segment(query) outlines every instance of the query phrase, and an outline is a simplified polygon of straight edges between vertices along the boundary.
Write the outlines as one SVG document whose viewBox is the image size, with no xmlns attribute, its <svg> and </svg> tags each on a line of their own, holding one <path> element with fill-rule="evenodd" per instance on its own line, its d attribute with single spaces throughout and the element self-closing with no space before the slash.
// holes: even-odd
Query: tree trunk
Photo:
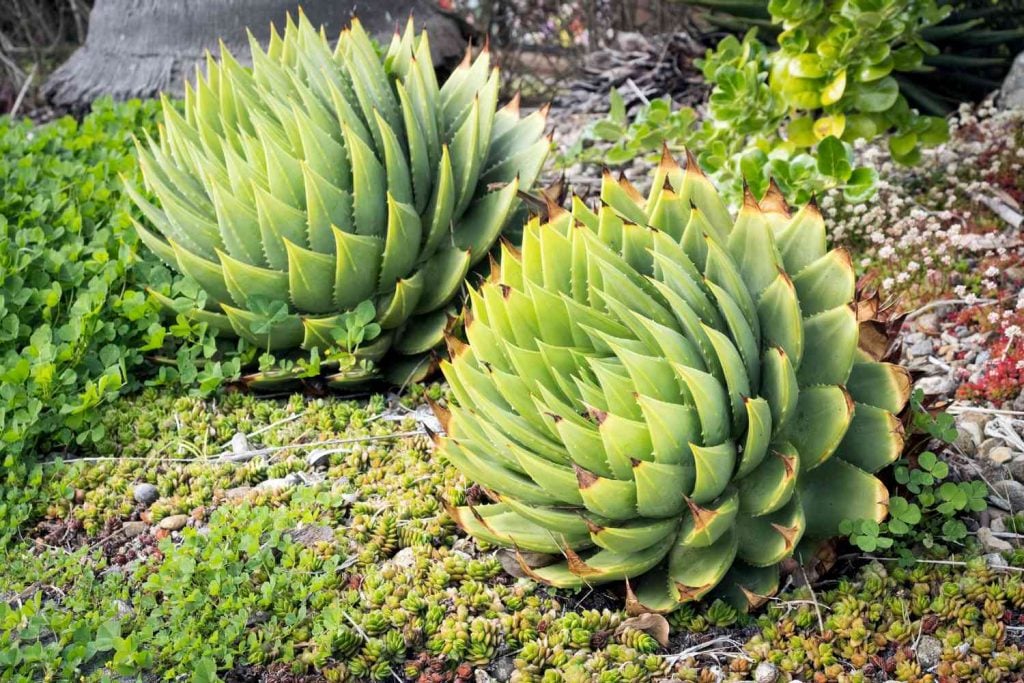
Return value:
<svg viewBox="0 0 1024 683">
<path fill-rule="evenodd" d="M 57 108 L 80 111 L 101 95 L 110 95 L 119 100 L 152 97 L 163 91 L 181 95 L 185 79 L 190 78 L 196 65 L 202 63 L 206 50 L 218 55 L 220 39 L 240 62 L 248 59 L 249 52 L 246 26 L 266 46 L 271 22 L 282 30 L 287 11 L 295 15 L 300 0 L 96 0 L 90 16 L 86 43 L 52 74 L 44 86 L 44 93 Z M 435 64 L 465 51 L 465 41 L 456 22 L 440 12 L 428 0 L 375 0 L 365 3 L 342 0 L 301 0 L 302 9 L 315 25 L 325 25 L 328 35 L 336 35 L 356 13 L 368 31 L 385 41 L 412 11 L 419 27 L 429 29 Z"/>
</svg>

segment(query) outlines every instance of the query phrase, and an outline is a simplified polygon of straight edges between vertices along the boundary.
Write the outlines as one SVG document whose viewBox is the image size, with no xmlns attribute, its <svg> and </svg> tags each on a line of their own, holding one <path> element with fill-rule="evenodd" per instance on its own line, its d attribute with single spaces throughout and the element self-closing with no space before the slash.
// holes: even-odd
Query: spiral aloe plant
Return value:
<svg viewBox="0 0 1024 683">
<path fill-rule="evenodd" d="M 403 35 L 396 34 L 382 58 L 357 20 L 343 32 L 334 49 L 301 13 L 298 22 L 288 21 L 283 36 L 274 31 L 266 52 L 252 40 L 252 70 L 241 66 L 222 45 L 220 63 L 208 57 L 207 73 L 185 89 L 184 116 L 166 99 L 160 140 L 138 145 L 145 184 L 159 202 L 151 203 L 137 188 L 130 191 L 149 224 L 136 226 L 144 242 L 170 266 L 195 279 L 206 293 L 206 305 L 188 312 L 193 318 L 270 350 L 335 346 L 351 312 L 373 304 L 373 322 L 359 321 L 380 334 L 355 354 L 375 362 L 387 351 L 414 358 L 441 343 L 449 307 L 471 266 L 486 256 L 517 205 L 517 190 L 528 188 L 537 177 L 550 142 L 543 137 L 545 109 L 521 118 L 517 100 L 496 111 L 499 77 L 486 48 L 474 59 L 469 55 L 442 86 L 435 77 L 427 34 L 416 34 L 411 19 Z M 367 368 L 333 376 L 335 382 L 360 381 L 375 374 Z M 395 359 L 391 367 L 417 366 Z"/>
<path fill-rule="evenodd" d="M 735 221 L 692 157 L 684 170 L 665 155 L 646 199 L 630 184 L 605 176 L 597 212 L 575 198 L 571 209 L 527 224 L 521 252 L 505 244 L 499 271 L 469 298 L 464 342 L 451 338 L 452 360 L 441 364 L 456 401 L 449 413 L 442 411 L 447 433 L 440 451 L 494 501 L 451 509 L 453 517 L 468 533 L 493 544 L 565 557 L 545 566 L 523 566 L 536 579 L 563 588 L 627 579 L 631 608 L 666 612 L 714 591 L 747 609 L 777 590 L 780 561 L 792 555 L 799 541 L 834 537 L 843 518 L 880 520 L 887 514 L 887 488 L 872 474 L 900 456 L 904 432 L 895 414 L 903 409 L 911 386 L 905 368 L 882 362 L 858 346 L 859 321 L 853 268 L 845 250 L 827 251 L 824 220 L 812 202 L 793 215 L 774 186 L 760 204 L 749 194 Z"/>
</svg>

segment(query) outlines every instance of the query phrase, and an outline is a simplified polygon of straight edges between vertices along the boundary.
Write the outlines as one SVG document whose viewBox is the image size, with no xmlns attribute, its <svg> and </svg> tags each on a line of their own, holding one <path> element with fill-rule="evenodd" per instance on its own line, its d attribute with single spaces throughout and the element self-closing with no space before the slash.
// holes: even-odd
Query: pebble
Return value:
<svg viewBox="0 0 1024 683">
<path fill-rule="evenodd" d="M 509 656 L 505 656 L 494 661 L 491 666 L 491 670 L 497 681 L 508 681 L 512 676 L 516 669 L 515 665 L 514 658 Z"/>
<path fill-rule="evenodd" d="M 992 488 L 995 495 L 992 498 L 993 502 L 998 506 L 1013 512 L 1024 511 L 1024 484 L 1013 480 L 1002 480 L 994 484 Z"/>
<path fill-rule="evenodd" d="M 933 396 L 948 395 L 955 391 L 956 385 L 952 378 L 945 376 L 932 376 L 923 378 L 917 381 L 916 387 L 922 390 L 925 395 Z"/>
<path fill-rule="evenodd" d="M 416 557 L 415 552 L 412 547 L 401 548 L 393 557 L 392 561 L 398 568 L 410 568 L 414 566 L 416 562 Z"/>
<path fill-rule="evenodd" d="M 518 558 L 516 552 L 508 549 L 502 549 L 496 555 L 506 573 L 517 578 L 524 578 L 529 576 L 520 563 Z M 518 551 L 527 567 L 534 568 L 538 568 L 552 564 L 562 558 L 557 556 L 537 552 L 527 551 Z"/>
<path fill-rule="evenodd" d="M 910 346 L 907 350 L 907 354 L 912 357 L 926 357 L 932 354 L 934 347 L 934 341 L 928 338 L 926 338 Z"/>
<path fill-rule="evenodd" d="M 1013 459 L 1013 453 L 1009 447 L 1005 446 L 999 446 L 992 448 L 988 451 L 987 456 L 989 459 L 997 464 L 1004 464 Z"/>
<path fill-rule="evenodd" d="M 917 318 L 915 325 L 917 329 L 928 334 L 937 334 L 940 332 L 939 319 L 938 315 L 934 313 L 927 313 Z"/>
<path fill-rule="evenodd" d="M 185 527 L 189 518 L 187 515 L 180 514 L 176 515 L 172 515 L 164 518 L 158 523 L 159 528 L 168 531 L 177 531 Z"/>
<path fill-rule="evenodd" d="M 277 492 L 285 490 L 294 486 L 295 484 L 293 480 L 289 478 L 272 478 L 259 483 L 256 487 L 257 491 L 268 492 Z"/>
<path fill-rule="evenodd" d="M 1011 551 L 1013 547 L 1010 543 L 995 536 L 990 528 L 986 527 L 980 527 L 977 533 L 978 538 L 985 550 L 989 553 L 999 553 Z"/>
<path fill-rule="evenodd" d="M 333 528 L 325 525 L 307 525 L 300 528 L 294 529 L 288 532 L 294 542 L 308 548 L 314 548 L 323 543 L 333 543 L 335 539 Z"/>
<path fill-rule="evenodd" d="M 231 451 L 235 454 L 241 454 L 250 451 L 250 445 L 246 434 L 242 432 L 236 432 L 231 439 Z"/>
<path fill-rule="evenodd" d="M 1005 557 L 1000 553 L 990 553 L 983 556 L 987 566 L 994 569 L 999 568 L 1004 568 L 1008 566 L 1008 563 Z"/>
<path fill-rule="evenodd" d="M 1018 481 L 1024 482 L 1024 459 L 1018 456 L 1006 465 L 1006 467 L 1012 478 Z"/>
<path fill-rule="evenodd" d="M 324 449 L 315 449 L 307 455 L 307 463 L 308 467 L 313 468 L 326 467 L 329 462 L 331 451 Z"/>
<path fill-rule="evenodd" d="M 136 502 L 148 506 L 155 502 L 159 499 L 160 494 L 156 486 L 148 483 L 140 483 L 135 486 L 133 492 L 133 497 Z"/>
<path fill-rule="evenodd" d="M 984 458 L 989 458 L 989 453 L 995 448 L 1005 445 L 1001 439 L 990 437 L 981 442 L 978 448 L 978 455 Z"/>
<path fill-rule="evenodd" d="M 917 645 L 916 652 L 917 661 L 924 670 L 929 670 L 937 665 L 940 661 L 943 648 L 941 641 L 933 636 L 926 635 L 921 637 Z"/>
<path fill-rule="evenodd" d="M 245 498 L 252 492 L 253 488 L 249 486 L 241 486 L 228 489 L 224 491 L 224 498 L 228 500 L 240 500 Z"/>
<path fill-rule="evenodd" d="M 1011 405 L 1011 409 L 1018 411 L 1024 411 L 1024 390 L 1022 390 L 1018 396 L 1014 400 Z"/>
<path fill-rule="evenodd" d="M 114 600 L 114 604 L 119 618 L 123 619 L 127 619 L 134 615 L 134 611 L 130 604 L 123 600 Z"/>
<path fill-rule="evenodd" d="M 966 412 L 957 417 L 956 424 L 958 435 L 956 443 L 966 454 L 971 455 L 977 453 L 979 447 L 985 439 L 984 429 L 991 418 L 988 414 L 976 412 Z"/>
<path fill-rule="evenodd" d="M 148 531 L 149 525 L 143 521 L 127 521 L 122 524 L 121 531 L 127 540 L 128 539 L 134 538 Z"/>
<path fill-rule="evenodd" d="M 908 332 L 902 336 L 902 341 L 904 348 L 908 348 L 908 347 L 918 343 L 927 338 L 925 334 L 921 332 Z"/>
<path fill-rule="evenodd" d="M 775 683 L 779 676 L 779 669 L 773 664 L 763 660 L 756 668 L 754 674 L 754 679 L 756 683 Z"/>
</svg>

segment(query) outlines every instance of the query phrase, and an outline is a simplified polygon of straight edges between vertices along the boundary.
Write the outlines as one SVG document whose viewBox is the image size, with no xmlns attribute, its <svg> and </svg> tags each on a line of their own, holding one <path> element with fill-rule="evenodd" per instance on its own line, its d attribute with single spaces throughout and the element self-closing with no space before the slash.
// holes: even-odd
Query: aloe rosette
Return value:
<svg viewBox="0 0 1024 683">
<path fill-rule="evenodd" d="M 381 57 L 357 20 L 342 33 L 334 49 L 301 13 L 298 22 L 288 21 L 282 36 L 274 30 L 266 52 L 252 40 L 252 69 L 244 67 L 222 46 L 220 62 L 207 58 L 207 73 L 186 88 L 183 114 L 165 99 L 160 140 L 138 145 L 145 184 L 159 202 L 151 203 L 135 188 L 130 191 L 149 225 L 136 224 L 144 243 L 172 267 L 196 280 L 206 295 L 205 305 L 187 313 L 197 320 L 271 350 L 335 346 L 344 315 L 366 301 L 372 302 L 381 334 L 356 352 L 358 357 L 377 362 L 388 350 L 397 354 L 392 366 L 404 367 L 398 356 L 417 357 L 442 342 L 449 307 L 471 266 L 485 257 L 518 205 L 517 190 L 532 186 L 547 153 L 544 109 L 521 118 L 517 100 L 497 111 L 499 77 L 486 48 L 473 60 L 469 54 L 441 86 L 435 76 L 427 34 L 416 34 L 411 21 Z M 375 374 L 367 369 L 333 378 L 338 382 L 359 381 Z"/>
<path fill-rule="evenodd" d="M 842 519 L 883 519 L 887 512 L 887 488 L 872 474 L 899 457 L 904 433 L 897 417 L 909 396 L 909 373 L 860 349 L 854 272 L 845 250 L 827 250 L 824 220 L 813 203 L 792 214 L 775 187 L 759 204 L 749 194 L 735 221 L 692 157 L 684 170 L 666 155 L 646 199 L 627 182 L 605 177 L 598 211 L 574 198 L 572 209 L 526 225 L 521 252 L 505 244 L 499 270 L 471 296 L 464 329 L 467 343 L 451 338 L 452 360 L 441 364 L 456 401 L 444 417 L 447 433 L 440 452 L 494 501 L 455 508 L 449 512 L 467 532 L 492 544 L 558 556 L 552 565 L 523 566 L 536 579 L 562 588 L 627 579 L 631 608 L 664 612 L 714 591 L 742 607 L 752 608 L 778 589 L 780 562 L 793 554 L 799 542 L 834 537 Z"/>
</svg>

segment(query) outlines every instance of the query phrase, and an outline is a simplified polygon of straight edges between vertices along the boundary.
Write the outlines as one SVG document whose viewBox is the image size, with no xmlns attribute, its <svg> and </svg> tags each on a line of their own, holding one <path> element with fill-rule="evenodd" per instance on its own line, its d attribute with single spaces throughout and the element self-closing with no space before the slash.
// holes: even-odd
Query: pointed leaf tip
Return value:
<svg viewBox="0 0 1024 683">
<path fill-rule="evenodd" d="M 787 554 L 791 552 L 795 544 L 795 542 L 800 532 L 799 527 L 788 527 L 772 522 L 771 527 L 782 536 L 785 544 Z"/>
<path fill-rule="evenodd" d="M 429 407 L 446 433 L 448 433 L 451 419 L 451 411 L 429 397 L 426 398 Z"/>
<path fill-rule="evenodd" d="M 788 219 L 791 214 L 790 208 L 780 188 L 773 178 L 769 178 L 769 188 L 759 203 L 761 208 L 764 212 L 780 214 Z"/>
<path fill-rule="evenodd" d="M 686 171 L 694 173 L 703 177 L 704 173 L 695 157 L 689 148 L 685 148 L 686 160 Z"/>
<path fill-rule="evenodd" d="M 574 469 L 578 484 L 581 489 L 586 489 L 594 485 L 598 481 L 598 477 L 593 473 L 583 468 L 578 465 L 574 464 Z"/>
</svg>

